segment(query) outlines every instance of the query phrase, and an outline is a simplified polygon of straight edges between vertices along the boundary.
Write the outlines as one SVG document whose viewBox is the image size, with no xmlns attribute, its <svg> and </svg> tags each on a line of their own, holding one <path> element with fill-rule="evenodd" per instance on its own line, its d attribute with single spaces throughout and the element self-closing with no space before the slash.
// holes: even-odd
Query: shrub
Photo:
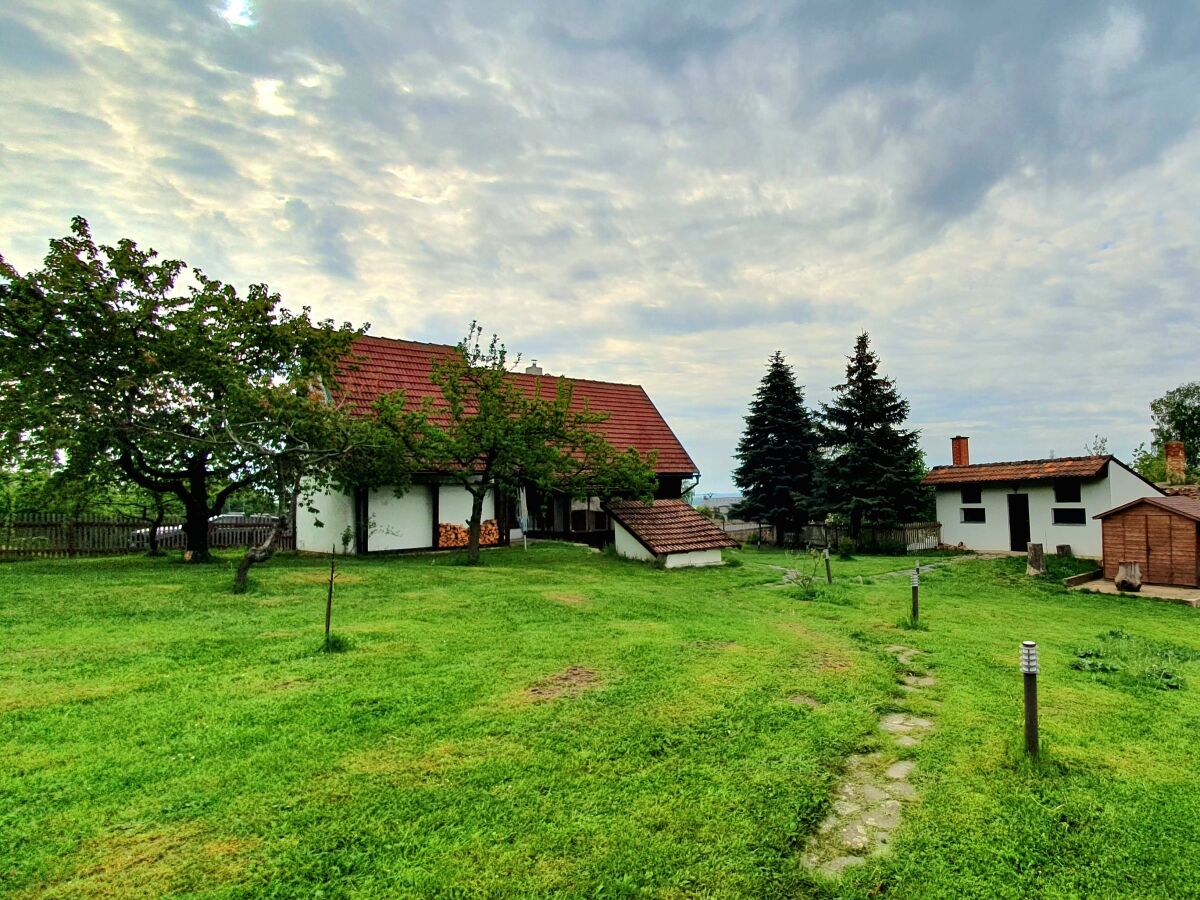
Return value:
<svg viewBox="0 0 1200 900">
<path fill-rule="evenodd" d="M 838 540 L 836 551 L 839 559 L 844 560 L 849 560 L 853 558 L 853 555 L 857 548 L 856 542 L 851 537 L 843 537 Z"/>
</svg>

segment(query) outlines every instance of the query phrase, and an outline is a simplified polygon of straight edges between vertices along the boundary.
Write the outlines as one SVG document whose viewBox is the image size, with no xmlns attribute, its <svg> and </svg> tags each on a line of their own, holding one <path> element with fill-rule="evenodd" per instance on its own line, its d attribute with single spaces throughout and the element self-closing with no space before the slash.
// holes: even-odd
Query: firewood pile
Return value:
<svg viewBox="0 0 1200 900">
<path fill-rule="evenodd" d="M 467 547 L 469 540 L 469 531 L 468 527 L 447 523 L 439 523 L 438 530 L 438 546 L 442 548 Z M 481 523 L 480 540 L 480 546 L 495 545 L 499 543 L 500 537 L 497 522 L 492 518 Z"/>
</svg>

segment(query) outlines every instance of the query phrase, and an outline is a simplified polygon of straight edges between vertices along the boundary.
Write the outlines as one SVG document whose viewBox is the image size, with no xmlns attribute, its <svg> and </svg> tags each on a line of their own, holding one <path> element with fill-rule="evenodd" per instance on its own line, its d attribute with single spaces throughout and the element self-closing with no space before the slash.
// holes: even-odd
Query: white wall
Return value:
<svg viewBox="0 0 1200 900">
<path fill-rule="evenodd" d="M 669 569 L 684 567 L 697 567 L 719 565 L 723 563 L 722 555 L 719 549 L 695 551 L 685 553 L 667 554 L 665 567 Z"/>
<path fill-rule="evenodd" d="M 356 552 L 353 537 L 344 551 L 341 537 L 348 526 L 353 531 L 354 507 L 352 494 L 332 491 L 319 493 L 309 497 L 301 496 L 297 506 L 296 539 L 297 551 L 328 553 L 332 550 L 339 554 Z M 317 509 L 315 515 L 306 508 L 310 505 Z M 315 521 L 320 521 L 324 527 L 318 527 Z"/>
<path fill-rule="evenodd" d="M 616 550 L 619 555 L 628 558 L 646 561 L 655 561 L 655 556 L 651 553 L 617 521 L 613 520 Z"/>
<path fill-rule="evenodd" d="M 440 486 L 439 503 L 439 519 L 441 523 L 465 526 L 470 518 L 473 499 L 470 493 L 461 484 L 444 484 Z M 494 496 L 490 491 L 484 500 L 482 521 L 495 518 Z"/>
<path fill-rule="evenodd" d="M 368 497 L 368 520 L 372 526 L 367 541 L 368 552 L 428 548 L 432 546 L 432 496 L 428 485 L 416 485 L 398 498 L 392 486 L 370 490 Z"/>
<path fill-rule="evenodd" d="M 1053 481 L 1025 482 L 1014 487 L 1009 483 L 981 487 L 981 497 L 986 519 L 985 523 L 966 523 L 961 521 L 961 487 L 938 488 L 936 497 L 938 520 L 942 525 L 943 543 L 955 545 L 961 542 L 969 549 L 985 552 L 1006 552 L 1011 550 L 1007 496 L 1013 493 L 1026 494 L 1029 498 L 1030 542 L 1043 544 L 1047 552 L 1053 553 L 1058 544 L 1069 544 L 1074 555 L 1098 558 L 1102 557 L 1102 535 L 1100 523 L 1093 516 L 1133 499 L 1154 494 L 1156 490 L 1119 465 L 1110 462 L 1106 477 L 1081 481 L 1079 503 L 1059 503 L 1055 501 Z M 1085 517 L 1085 525 L 1054 525 L 1053 508 L 1083 508 Z"/>
</svg>

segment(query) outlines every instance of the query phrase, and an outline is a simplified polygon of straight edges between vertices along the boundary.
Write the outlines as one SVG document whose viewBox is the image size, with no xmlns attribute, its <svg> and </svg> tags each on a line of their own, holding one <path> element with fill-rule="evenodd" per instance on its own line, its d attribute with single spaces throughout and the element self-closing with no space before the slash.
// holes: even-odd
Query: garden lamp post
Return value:
<svg viewBox="0 0 1200 900">
<path fill-rule="evenodd" d="M 914 625 L 918 622 L 919 614 L 919 580 L 920 564 L 918 560 L 911 578 L 911 618 Z"/>
<path fill-rule="evenodd" d="M 1032 641 L 1024 641 L 1021 646 L 1020 655 L 1020 665 L 1024 680 L 1025 732 L 1025 748 L 1028 755 L 1036 758 L 1039 752 L 1038 727 L 1037 675 L 1039 670 L 1037 644 Z"/>
</svg>

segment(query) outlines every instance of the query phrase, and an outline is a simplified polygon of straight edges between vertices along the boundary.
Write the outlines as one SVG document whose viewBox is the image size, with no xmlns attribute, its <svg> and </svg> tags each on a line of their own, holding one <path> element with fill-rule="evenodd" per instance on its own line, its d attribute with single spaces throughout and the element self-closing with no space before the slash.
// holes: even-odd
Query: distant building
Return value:
<svg viewBox="0 0 1200 900">
<path fill-rule="evenodd" d="M 729 518 L 731 507 L 743 501 L 743 497 L 739 494 L 708 494 L 693 498 L 693 505 L 697 508 L 706 508 L 713 511 L 723 518 Z"/>
<path fill-rule="evenodd" d="M 1075 555 L 1100 558 L 1103 552 L 1102 530 L 1094 515 L 1144 497 L 1161 497 L 1163 492 L 1111 455 L 970 464 L 968 437 L 952 437 L 952 465 L 934 467 L 921 483 L 936 488 L 937 517 L 941 525 L 943 543 L 982 552 L 1025 551 L 1029 542 L 1040 543 L 1051 553 L 1057 545 L 1070 545 Z"/>
</svg>

